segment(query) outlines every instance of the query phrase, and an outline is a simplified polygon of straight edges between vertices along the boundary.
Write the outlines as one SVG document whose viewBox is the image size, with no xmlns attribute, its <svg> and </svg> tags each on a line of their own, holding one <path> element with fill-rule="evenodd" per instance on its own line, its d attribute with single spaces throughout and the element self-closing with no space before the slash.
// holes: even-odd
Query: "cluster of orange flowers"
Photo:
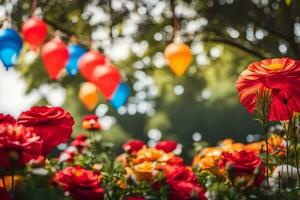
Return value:
<svg viewBox="0 0 300 200">
<path fill-rule="evenodd" d="M 128 188 L 127 186 L 133 183 L 128 181 L 133 180 L 136 184 L 144 183 L 148 183 L 152 191 L 165 191 L 161 188 L 168 188 L 168 192 L 165 194 L 169 200 L 178 200 L 189 199 L 206 200 L 205 191 L 201 184 L 199 183 L 197 178 L 191 168 L 185 165 L 182 158 L 174 154 L 174 152 L 177 148 L 177 144 L 175 141 L 169 140 L 162 141 L 156 144 L 155 147 L 149 147 L 139 140 L 131 140 L 123 145 L 124 153 L 117 157 L 117 159 L 124 168 L 126 172 L 124 180 L 119 180 L 119 186 L 123 189 Z M 138 198 L 142 200 L 146 198 Z"/>
<path fill-rule="evenodd" d="M 143 145 L 141 149 L 128 153 L 124 153 L 118 156 L 117 159 L 126 170 L 127 176 L 131 178 L 137 182 L 146 181 L 150 182 L 156 179 L 160 171 L 166 166 L 183 166 L 184 164 L 182 158 L 177 156 L 172 152 L 166 152 L 163 150 L 155 148 L 150 148 L 145 145 Z"/>
<path fill-rule="evenodd" d="M 227 152 L 230 153 L 245 150 L 243 151 L 254 152 L 257 156 L 261 153 L 266 152 L 266 141 L 259 141 L 247 144 L 240 143 L 236 142 L 231 139 L 224 139 L 217 146 L 213 147 L 207 147 L 201 150 L 194 158 L 192 166 L 200 168 L 198 169 L 203 170 L 208 170 L 214 173 L 218 173 L 218 163 L 223 152 Z M 277 134 L 272 134 L 268 139 L 268 154 L 275 154 L 279 156 L 285 156 L 286 146 L 285 139 Z"/>
</svg>

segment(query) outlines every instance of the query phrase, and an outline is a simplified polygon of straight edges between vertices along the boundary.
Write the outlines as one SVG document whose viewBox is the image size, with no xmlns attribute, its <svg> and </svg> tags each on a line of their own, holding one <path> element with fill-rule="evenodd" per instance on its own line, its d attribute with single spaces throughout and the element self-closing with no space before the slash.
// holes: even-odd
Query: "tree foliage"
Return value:
<svg viewBox="0 0 300 200">
<path fill-rule="evenodd" d="M 234 0 L 180 0 L 174 1 L 176 15 L 181 29 L 182 39 L 193 48 L 194 60 L 185 76 L 181 78 L 175 77 L 167 67 L 156 63 L 157 57 L 161 57 L 164 48 L 172 41 L 173 35 L 172 27 L 173 21 L 171 5 L 169 0 L 141 0 L 112 0 L 90 0 L 86 1 L 74 0 L 39 0 L 36 7 L 41 9 L 43 17 L 51 29 L 48 38 L 52 38 L 50 33 L 58 29 L 63 33 L 63 38 L 67 43 L 71 35 L 76 35 L 80 44 L 89 49 L 91 40 L 99 50 L 111 56 L 112 49 L 129 39 L 131 48 L 127 49 L 128 58 L 112 60 L 122 71 L 124 79 L 131 85 L 133 94 L 127 106 L 132 105 L 137 109 L 140 102 L 145 101 L 154 106 L 156 112 L 148 114 L 142 113 L 120 115 L 114 110 L 110 108 L 110 114 L 116 117 L 118 124 L 104 134 L 109 138 L 121 142 L 125 138 L 131 137 L 146 138 L 147 131 L 152 128 L 157 128 L 161 130 L 164 138 L 172 138 L 177 139 L 187 146 L 192 143 L 192 134 L 199 131 L 205 140 L 215 142 L 221 138 L 230 136 L 243 141 L 246 134 L 254 134 L 260 130 L 239 103 L 234 85 L 238 75 L 250 62 L 260 59 L 271 57 L 290 56 L 296 58 L 300 56 L 300 27 L 299 4 L 295 1 L 273 0 L 254 0 L 250 1 Z M 79 75 L 75 77 L 65 76 L 55 84 L 62 85 L 67 90 L 67 97 L 64 107 L 69 110 L 76 118 L 78 124 L 82 115 L 87 113 L 77 98 L 80 83 L 85 80 Z M 38 88 L 42 84 L 50 82 L 39 58 L 30 64 L 25 63 L 23 54 L 16 68 L 22 73 L 28 84 L 28 92 Z M 19 0 L 14 6 L 11 14 L 13 23 L 20 29 L 23 20 L 32 14 L 32 0 Z M 157 95 L 151 95 L 148 86 L 137 92 L 134 86 L 138 81 L 137 73 L 142 73 L 152 79 L 157 90 Z M 177 85 L 184 87 L 184 94 L 175 96 L 174 90 Z M 145 51 L 141 53 L 134 50 L 134 46 L 145 46 Z M 145 91 L 146 96 L 140 99 L 138 92 Z M 127 29 L 132 22 L 133 31 Z M 76 131 L 82 131 L 77 124 Z"/>
</svg>

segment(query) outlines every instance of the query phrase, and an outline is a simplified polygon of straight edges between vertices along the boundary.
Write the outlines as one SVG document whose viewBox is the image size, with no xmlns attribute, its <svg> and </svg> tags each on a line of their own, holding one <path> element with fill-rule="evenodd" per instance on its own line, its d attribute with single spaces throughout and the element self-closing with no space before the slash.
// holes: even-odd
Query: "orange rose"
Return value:
<svg viewBox="0 0 300 200">
<path fill-rule="evenodd" d="M 198 164 L 201 169 L 204 170 L 214 170 L 212 169 L 216 168 L 217 165 L 220 157 L 218 156 L 206 156 L 208 157 L 204 157 L 200 160 L 199 160 Z"/>
<path fill-rule="evenodd" d="M 264 141 L 260 141 L 258 142 L 250 143 L 246 145 L 245 146 L 244 150 L 250 151 L 256 153 L 254 154 L 259 155 L 260 151 L 264 148 L 265 144 L 265 142 Z"/>
<path fill-rule="evenodd" d="M 134 160 L 135 165 L 136 164 L 144 162 L 151 162 L 156 161 L 160 158 L 165 154 L 162 150 L 158 150 L 153 148 L 144 148 L 137 152 L 136 157 Z"/>
<path fill-rule="evenodd" d="M 240 143 L 235 143 L 234 140 L 230 139 L 225 139 L 219 144 L 219 148 L 220 147 L 222 151 L 228 152 L 239 151 L 243 149 L 244 148 L 244 144 Z"/>
<path fill-rule="evenodd" d="M 278 151 L 278 155 L 282 155 L 281 156 L 285 155 L 286 149 L 286 144 L 285 140 L 281 137 L 275 134 L 272 134 L 268 139 L 269 148 L 269 152 L 272 153 L 276 152 L 277 151 Z"/>
<path fill-rule="evenodd" d="M 149 181 L 153 180 L 154 176 L 157 174 L 156 167 L 155 163 L 149 162 L 144 162 L 134 166 L 134 173 L 137 181 Z"/>
</svg>

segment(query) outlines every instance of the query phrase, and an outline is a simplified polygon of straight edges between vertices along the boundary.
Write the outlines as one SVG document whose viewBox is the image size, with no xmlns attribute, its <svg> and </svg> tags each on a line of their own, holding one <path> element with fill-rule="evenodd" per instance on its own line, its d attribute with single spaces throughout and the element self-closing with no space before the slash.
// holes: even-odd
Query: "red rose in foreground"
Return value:
<svg viewBox="0 0 300 200">
<path fill-rule="evenodd" d="M 12 125 L 8 124 L 3 124 L 5 125 L 0 125 L 0 166 L 5 169 L 10 169 L 15 168 L 22 167 L 32 159 L 37 159 L 42 152 L 42 143 L 39 136 L 38 136 L 33 133 L 31 128 L 27 128 L 23 126 Z"/>
<path fill-rule="evenodd" d="M 166 141 L 162 141 L 156 144 L 155 148 L 159 150 L 163 150 L 164 152 L 169 153 L 175 150 L 177 146 L 177 143 L 175 141 L 169 140 L 164 140 Z"/>
<path fill-rule="evenodd" d="M 74 166 L 76 167 L 68 167 L 56 173 L 52 180 L 54 184 L 56 184 L 62 187 L 62 188 L 65 192 L 69 192 L 72 197 L 76 200 L 103 200 L 104 198 L 104 190 L 100 185 L 100 175 L 96 172 L 92 172 L 94 171 L 87 170 L 79 166 Z"/>
<path fill-rule="evenodd" d="M 295 112 L 300 112 L 300 87 L 298 87 L 300 84 L 300 62 L 289 58 L 282 58 L 280 59 L 267 59 L 256 63 L 250 64 L 246 70 L 242 72 L 239 78 L 236 83 L 236 87 L 239 92 L 240 102 L 245 106 L 248 111 L 252 113 L 256 108 L 256 102 L 257 98 L 256 94 L 258 90 L 265 89 L 270 89 L 271 91 L 272 99 L 269 116 L 269 120 L 273 121 L 282 120 L 289 120 L 289 114 L 291 115 Z M 289 111 L 287 113 L 287 106 Z"/>
<path fill-rule="evenodd" d="M 131 153 L 135 153 L 144 147 L 145 143 L 143 141 L 139 140 L 129 140 L 128 142 L 122 145 L 122 147 L 124 150 L 125 151 Z"/>
<path fill-rule="evenodd" d="M 15 124 L 16 122 L 15 118 L 8 114 L 7 115 L 3 114 L 0 113 L 0 124 L 6 124 L 4 123 L 11 124 Z"/>
<path fill-rule="evenodd" d="M 219 163 L 219 168 L 227 170 L 227 171 L 229 175 L 234 181 L 238 178 L 245 178 L 250 180 L 248 181 L 253 181 L 253 184 L 249 184 L 251 185 L 256 184 L 254 185 L 258 186 L 262 183 L 265 178 L 265 167 L 262 161 L 254 152 L 240 151 L 238 152 L 231 153 L 223 152 L 222 154 Z"/>
<path fill-rule="evenodd" d="M 10 193 L 5 190 L 6 189 L 0 188 L 0 194 L 1 200 L 13 200 Z"/>
<path fill-rule="evenodd" d="M 201 185 L 198 183 L 197 178 L 194 173 L 190 170 L 184 167 L 168 167 L 163 171 L 165 171 L 166 179 L 167 184 L 170 186 L 170 200 L 188 200 L 193 199 L 202 200 L 206 200 L 205 194 L 203 189 Z"/>
<path fill-rule="evenodd" d="M 71 115 L 63 109 L 59 107 L 52 107 L 43 106 L 39 107 L 33 107 L 28 111 L 21 113 L 16 123 L 29 127 L 33 127 L 37 135 L 40 136 L 43 142 L 43 153 L 44 155 L 48 154 L 58 145 L 67 141 L 70 137 L 72 133 L 72 128 L 74 121 Z"/>
</svg>

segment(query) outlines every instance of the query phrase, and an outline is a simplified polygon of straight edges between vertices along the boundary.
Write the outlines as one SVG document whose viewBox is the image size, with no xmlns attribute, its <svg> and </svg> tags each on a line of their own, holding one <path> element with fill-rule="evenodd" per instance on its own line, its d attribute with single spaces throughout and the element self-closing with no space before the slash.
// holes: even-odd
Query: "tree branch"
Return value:
<svg viewBox="0 0 300 200">
<path fill-rule="evenodd" d="M 212 42 L 223 43 L 234 47 L 239 49 L 252 55 L 256 57 L 261 59 L 265 59 L 266 57 L 265 55 L 261 54 L 261 53 L 240 44 L 231 40 L 223 38 L 205 38 L 201 40 L 207 42 Z"/>
<path fill-rule="evenodd" d="M 53 28 L 58 30 L 64 33 L 64 37 L 68 38 L 69 40 L 72 36 L 76 36 L 77 40 L 78 38 L 78 43 L 79 43 L 83 46 L 88 47 L 90 46 L 90 42 L 88 41 L 83 40 L 79 39 L 77 35 L 69 30 L 57 24 L 50 20 L 45 17 L 42 19 L 49 25 L 53 27 Z"/>
</svg>

